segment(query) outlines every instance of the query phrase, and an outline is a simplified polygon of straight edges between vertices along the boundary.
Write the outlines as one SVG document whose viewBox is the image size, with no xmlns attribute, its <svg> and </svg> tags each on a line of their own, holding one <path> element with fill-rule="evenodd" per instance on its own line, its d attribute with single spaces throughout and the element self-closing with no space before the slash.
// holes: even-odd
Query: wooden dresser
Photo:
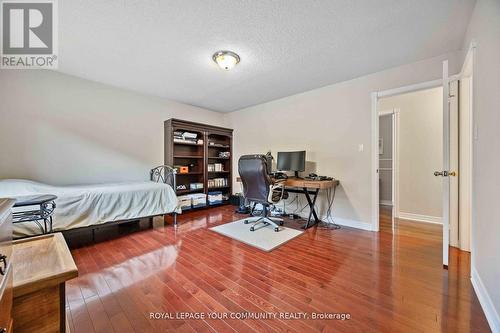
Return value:
<svg viewBox="0 0 500 333">
<path fill-rule="evenodd" d="M 11 263 L 12 251 L 12 214 L 11 210 L 16 200 L 8 199 L 0 199 L 0 333 L 12 332 L 12 327 L 13 323 L 12 318 L 13 290 L 13 268 Z"/>
</svg>

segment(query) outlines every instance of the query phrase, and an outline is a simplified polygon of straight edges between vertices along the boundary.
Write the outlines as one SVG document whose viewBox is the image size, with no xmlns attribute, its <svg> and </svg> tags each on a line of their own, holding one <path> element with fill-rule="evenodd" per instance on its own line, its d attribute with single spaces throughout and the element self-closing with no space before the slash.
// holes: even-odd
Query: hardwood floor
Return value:
<svg viewBox="0 0 500 333">
<path fill-rule="evenodd" d="M 469 257 L 467 253 L 452 250 L 449 271 L 441 269 L 441 242 L 439 237 L 423 237 L 417 230 L 408 231 L 402 226 L 396 233 L 386 230 L 376 233 L 344 227 L 339 230 L 313 228 L 270 253 L 266 253 L 208 230 L 211 226 L 242 218 L 229 206 L 183 214 L 179 219 L 180 225 L 177 229 L 155 222 L 155 227 L 71 250 L 81 275 L 67 284 L 67 315 L 72 332 L 233 332 L 271 332 L 275 331 L 308 332 L 489 332 L 489 328 L 469 279 Z M 345 313 L 351 315 L 349 320 L 280 318 L 259 320 L 254 319 L 238 320 L 230 316 L 248 312 L 260 314 L 299 313 Z M 150 319 L 151 314 L 174 313 L 228 315 L 228 318 L 197 318 Z"/>
<path fill-rule="evenodd" d="M 380 228 L 381 232 L 394 233 L 400 236 L 406 236 L 428 240 L 433 240 L 441 243 L 442 237 L 442 225 L 437 224 L 417 222 L 398 218 L 394 219 L 394 232 L 392 229 L 392 207 L 386 206 L 380 206 Z"/>
</svg>

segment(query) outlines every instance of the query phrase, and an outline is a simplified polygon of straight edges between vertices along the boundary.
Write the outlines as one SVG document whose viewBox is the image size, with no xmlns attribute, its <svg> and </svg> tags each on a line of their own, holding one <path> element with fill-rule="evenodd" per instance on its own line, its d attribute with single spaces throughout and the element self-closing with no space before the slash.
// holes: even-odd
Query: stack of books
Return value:
<svg viewBox="0 0 500 333">
<path fill-rule="evenodd" d="M 200 140 L 197 139 L 198 135 L 197 133 L 190 132 L 184 131 L 186 132 L 179 131 L 175 131 L 174 134 L 174 139 L 173 137 L 174 142 L 189 143 L 198 144 L 202 144 L 204 140 L 200 139 Z"/>
<path fill-rule="evenodd" d="M 228 179 L 226 178 L 215 178 L 213 179 L 209 179 L 208 182 L 208 187 L 211 188 L 224 187 L 228 185 Z"/>
<path fill-rule="evenodd" d="M 220 172 L 224 171 L 223 164 L 221 163 L 217 163 L 213 164 L 208 164 L 208 171 L 211 172 Z"/>
</svg>

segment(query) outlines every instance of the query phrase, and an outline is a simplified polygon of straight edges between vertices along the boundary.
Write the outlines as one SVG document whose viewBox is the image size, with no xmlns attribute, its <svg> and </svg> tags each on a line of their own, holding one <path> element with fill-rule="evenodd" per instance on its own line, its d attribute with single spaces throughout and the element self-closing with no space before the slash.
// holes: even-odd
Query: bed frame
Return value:
<svg viewBox="0 0 500 333">
<path fill-rule="evenodd" d="M 152 169 L 150 172 L 150 180 L 155 182 L 169 184 L 173 189 L 175 193 L 176 190 L 176 173 L 177 173 L 176 169 L 171 166 L 167 165 L 162 165 Z M 173 211 L 172 215 L 174 220 L 174 225 L 177 225 L 177 213 Z M 151 220 L 154 217 L 150 217 Z"/>
<path fill-rule="evenodd" d="M 173 213 L 157 215 L 149 216 L 144 216 L 131 219 L 107 222 L 96 225 L 89 226 L 71 229 L 62 231 L 62 233 L 68 235 L 86 230 L 91 230 L 92 234 L 92 241 L 95 242 L 95 230 L 106 227 L 131 222 L 137 221 L 148 218 L 152 226 L 153 218 L 157 216 L 161 216 L 165 217 L 170 214 L 172 215 L 174 222 L 174 226 L 177 226 L 177 213 L 173 211 Z M 166 165 L 161 165 L 154 168 L 150 170 L 150 180 L 155 182 L 169 184 L 175 191 L 176 187 L 176 169 L 170 166 Z"/>
</svg>

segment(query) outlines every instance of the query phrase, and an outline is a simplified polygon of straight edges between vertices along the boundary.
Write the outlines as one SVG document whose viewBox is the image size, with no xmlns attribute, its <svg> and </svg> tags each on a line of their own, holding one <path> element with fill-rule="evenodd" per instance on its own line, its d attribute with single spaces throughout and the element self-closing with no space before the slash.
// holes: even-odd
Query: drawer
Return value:
<svg viewBox="0 0 500 333">
<path fill-rule="evenodd" d="M 8 329 L 12 326 L 11 320 L 12 316 L 13 292 L 13 271 L 12 266 L 9 266 L 2 282 L 0 285 L 0 330 L 4 328 L 7 329 L 7 333 L 12 331 Z"/>
</svg>

